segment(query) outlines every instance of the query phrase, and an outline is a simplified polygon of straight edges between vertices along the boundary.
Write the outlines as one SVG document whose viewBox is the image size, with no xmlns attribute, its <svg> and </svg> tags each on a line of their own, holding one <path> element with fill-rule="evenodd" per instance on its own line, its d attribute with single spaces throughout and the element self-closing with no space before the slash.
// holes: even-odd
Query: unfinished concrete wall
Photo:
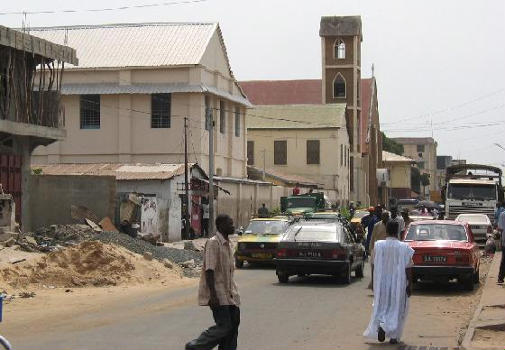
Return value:
<svg viewBox="0 0 505 350">
<path fill-rule="evenodd" d="M 71 217 L 70 205 L 82 206 L 86 207 L 96 214 L 100 219 L 107 216 L 114 220 L 116 195 L 116 182 L 115 177 L 101 176 L 75 176 L 69 175 L 62 176 L 40 175 L 33 175 L 30 180 L 31 184 L 30 203 L 30 221 L 24 224 L 27 226 L 22 229 L 26 231 L 33 230 L 39 227 L 55 224 L 68 224 L 76 222 Z"/>
</svg>

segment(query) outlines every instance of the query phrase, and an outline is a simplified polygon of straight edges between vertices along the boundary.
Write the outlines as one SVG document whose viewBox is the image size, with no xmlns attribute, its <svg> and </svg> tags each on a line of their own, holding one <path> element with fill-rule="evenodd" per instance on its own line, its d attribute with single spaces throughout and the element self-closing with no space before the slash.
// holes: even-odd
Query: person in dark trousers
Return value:
<svg viewBox="0 0 505 350">
<path fill-rule="evenodd" d="M 498 230 L 501 234 L 501 250 L 502 254 L 497 284 L 502 284 L 504 283 L 505 273 L 505 212 L 502 212 L 499 216 L 497 228 Z"/>
<path fill-rule="evenodd" d="M 209 306 L 216 324 L 206 330 L 197 338 L 187 343 L 185 347 L 186 350 L 209 350 L 219 345 L 219 350 L 235 350 L 237 346 L 238 329 L 240 322 L 240 299 L 237 286 L 234 280 L 234 260 L 233 253 L 229 239 L 229 235 L 233 234 L 235 229 L 232 220 L 228 215 L 220 214 L 215 221 L 217 231 L 215 235 L 207 241 L 205 246 L 202 272 L 200 280 L 198 297 L 200 306 Z"/>
</svg>

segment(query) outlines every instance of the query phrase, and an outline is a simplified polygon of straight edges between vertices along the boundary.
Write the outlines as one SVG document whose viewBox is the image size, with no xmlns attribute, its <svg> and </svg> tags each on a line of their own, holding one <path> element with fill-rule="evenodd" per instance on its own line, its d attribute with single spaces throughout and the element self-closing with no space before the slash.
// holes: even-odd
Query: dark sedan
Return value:
<svg viewBox="0 0 505 350">
<path fill-rule="evenodd" d="M 288 231 L 284 234 L 279 243 L 275 260 L 276 266 L 276 273 L 280 283 L 287 283 L 290 276 L 297 275 L 322 274 L 326 275 L 343 276 L 346 283 L 351 283 L 351 274 L 354 270 L 356 277 L 363 277 L 365 249 L 361 243 L 357 242 L 347 228 L 339 221 L 323 221 L 303 220 L 292 225 Z"/>
</svg>

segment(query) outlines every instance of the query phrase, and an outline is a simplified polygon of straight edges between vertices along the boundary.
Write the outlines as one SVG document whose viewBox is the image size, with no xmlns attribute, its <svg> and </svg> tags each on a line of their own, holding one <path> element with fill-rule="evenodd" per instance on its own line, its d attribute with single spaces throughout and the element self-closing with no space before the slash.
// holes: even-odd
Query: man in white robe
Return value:
<svg viewBox="0 0 505 350">
<path fill-rule="evenodd" d="M 398 230 L 398 223 L 394 221 L 389 221 L 386 227 L 387 236 L 386 240 L 376 241 L 372 258 L 374 262 L 373 281 L 374 300 L 373 307 L 373 313 L 369 324 L 363 335 L 383 342 L 386 337 L 390 338 L 390 343 L 396 344 L 401 337 L 408 312 L 408 298 L 411 294 L 411 268 L 413 264 L 412 258 L 415 251 L 405 243 L 398 240 L 397 236 Z"/>
</svg>

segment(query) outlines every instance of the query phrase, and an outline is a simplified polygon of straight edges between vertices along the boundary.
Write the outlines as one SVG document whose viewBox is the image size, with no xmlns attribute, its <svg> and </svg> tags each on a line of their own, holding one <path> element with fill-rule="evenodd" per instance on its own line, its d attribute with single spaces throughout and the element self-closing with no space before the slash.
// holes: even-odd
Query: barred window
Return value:
<svg viewBox="0 0 505 350">
<path fill-rule="evenodd" d="M 236 107 L 235 110 L 235 135 L 236 137 L 240 137 L 240 127 L 241 129 L 240 120 L 240 107 Z"/>
<path fill-rule="evenodd" d="M 160 94 L 151 94 L 151 128 L 170 128 L 171 124 L 171 94 L 165 93 Z"/>
<path fill-rule="evenodd" d="M 307 148 L 307 155 L 306 153 L 307 159 L 307 164 L 320 164 L 320 141 L 318 140 L 307 140 L 306 144 Z"/>
<path fill-rule="evenodd" d="M 100 129 L 100 95 L 80 95 L 80 129 Z"/>
<path fill-rule="evenodd" d="M 247 165 L 254 165 L 254 141 L 247 141 Z"/>
<path fill-rule="evenodd" d="M 281 141 L 274 141 L 274 164 L 277 165 L 286 165 L 287 163 L 287 141 L 283 140 Z"/>
<path fill-rule="evenodd" d="M 224 134 L 226 129 L 226 109 L 225 111 L 226 106 L 224 101 L 222 99 L 220 102 L 220 127 L 219 125 L 220 131 L 223 135 Z"/>
</svg>

